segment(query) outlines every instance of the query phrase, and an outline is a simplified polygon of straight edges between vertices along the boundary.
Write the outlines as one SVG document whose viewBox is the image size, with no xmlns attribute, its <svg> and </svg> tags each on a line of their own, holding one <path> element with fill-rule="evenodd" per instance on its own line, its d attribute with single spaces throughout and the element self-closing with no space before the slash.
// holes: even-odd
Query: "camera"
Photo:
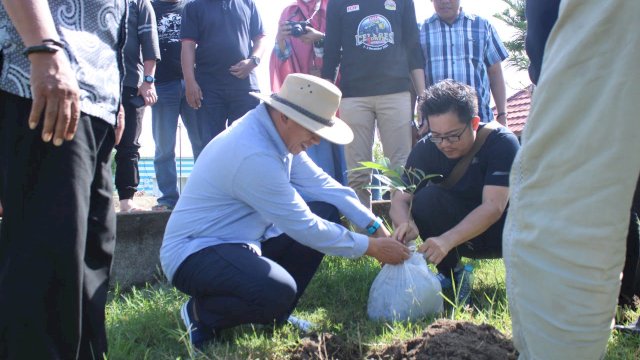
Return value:
<svg viewBox="0 0 640 360">
<path fill-rule="evenodd" d="M 291 27 L 291 35 L 295 37 L 299 37 L 307 33 L 307 29 L 305 28 L 309 25 L 308 21 L 288 21 L 288 25 L 292 26 Z"/>
</svg>

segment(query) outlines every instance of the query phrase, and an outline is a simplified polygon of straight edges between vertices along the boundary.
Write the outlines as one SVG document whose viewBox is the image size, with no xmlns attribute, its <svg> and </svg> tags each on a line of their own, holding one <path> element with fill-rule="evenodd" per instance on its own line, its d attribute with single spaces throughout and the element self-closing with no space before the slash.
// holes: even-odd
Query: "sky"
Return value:
<svg viewBox="0 0 640 360">
<path fill-rule="evenodd" d="M 503 41 L 510 40 L 514 32 L 504 23 L 492 16 L 497 13 L 501 12 L 508 6 L 501 0 L 461 0 L 461 6 L 467 12 L 476 14 L 489 20 L 496 30 Z M 283 8 L 294 1 L 290 0 L 254 0 L 261 14 L 267 38 L 267 44 L 274 43 L 275 34 L 277 30 L 277 23 Z M 530 84 L 526 73 L 520 72 L 503 65 L 504 74 L 507 85 L 507 97 Z M 151 132 L 151 109 L 146 107 L 142 133 L 140 140 L 142 147 L 140 151 L 142 157 L 154 157 L 154 144 Z M 258 73 L 258 78 L 262 92 L 270 92 L 268 72 L 269 68 L 268 60 L 270 56 L 270 49 L 267 49 L 262 57 L 263 61 L 257 69 Z M 191 157 L 192 153 L 185 128 L 181 126 L 177 137 L 176 156 Z M 418 23 L 429 17 L 434 13 L 431 0 L 415 0 L 416 14 Z"/>
</svg>

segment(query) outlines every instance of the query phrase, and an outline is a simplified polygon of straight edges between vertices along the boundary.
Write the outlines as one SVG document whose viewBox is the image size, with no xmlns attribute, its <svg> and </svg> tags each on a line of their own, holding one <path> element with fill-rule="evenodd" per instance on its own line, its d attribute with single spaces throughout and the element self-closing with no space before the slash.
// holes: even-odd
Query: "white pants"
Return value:
<svg viewBox="0 0 640 360">
<path fill-rule="evenodd" d="M 512 167 L 510 208 L 504 232 L 503 248 L 507 272 L 507 288 L 512 319 L 514 340 L 522 359 L 599 359 L 604 355 L 616 306 L 625 254 L 625 244 L 631 203 L 640 168 L 640 27 L 638 23 L 640 0 L 563 0 L 560 6 L 559 18 L 548 39 L 539 86 L 534 92 L 532 109 L 523 137 L 523 146 Z"/>
</svg>

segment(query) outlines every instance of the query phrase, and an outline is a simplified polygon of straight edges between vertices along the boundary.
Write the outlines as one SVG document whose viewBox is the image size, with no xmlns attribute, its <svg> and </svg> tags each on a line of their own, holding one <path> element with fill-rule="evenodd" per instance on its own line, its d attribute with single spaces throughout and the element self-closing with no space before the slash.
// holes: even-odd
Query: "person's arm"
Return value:
<svg viewBox="0 0 640 360">
<path fill-rule="evenodd" d="M 115 140 L 114 145 L 118 145 L 119 144 L 122 137 L 124 131 L 125 125 L 124 117 L 125 117 L 123 105 L 121 103 L 116 117 L 115 136 Z"/>
<path fill-rule="evenodd" d="M 323 219 L 312 213 L 305 202 L 292 184 L 283 167 L 282 158 L 266 155 L 257 154 L 245 159 L 239 164 L 233 180 L 234 186 L 233 196 L 249 205 L 265 219 L 300 243 L 327 254 L 353 258 L 359 257 L 366 254 L 374 257 L 383 263 L 398 264 L 409 257 L 409 251 L 404 245 L 387 237 L 369 237 L 348 230 L 341 225 Z M 269 174 L 269 186 L 265 186 L 262 178 L 254 175 L 257 173 Z"/>
<path fill-rule="evenodd" d="M 416 92 L 417 96 L 424 94 L 425 89 L 426 89 L 424 68 L 419 68 L 411 70 L 411 77 L 415 92 Z"/>
<path fill-rule="evenodd" d="M 503 74 L 501 62 L 497 62 L 488 67 L 488 76 L 489 76 L 491 92 L 493 96 L 498 116 L 496 118 L 497 121 L 504 126 L 507 126 L 506 97 L 506 87 Z"/>
<path fill-rule="evenodd" d="M 241 79 L 245 79 L 258 65 L 253 61 L 252 57 L 261 58 L 265 48 L 265 43 L 264 38 L 266 37 L 262 34 L 257 36 L 253 39 L 253 45 L 252 52 L 249 58 L 244 59 L 233 65 L 229 68 L 229 72 L 233 75 Z"/>
<path fill-rule="evenodd" d="M 151 106 L 155 104 L 157 100 L 157 96 L 154 82 L 143 81 L 141 85 L 138 88 L 137 94 L 143 96 L 146 106 Z M 152 60 L 145 60 L 143 63 L 144 74 L 146 75 L 155 76 L 156 62 L 155 58 Z"/>
<path fill-rule="evenodd" d="M 258 65 L 252 58 L 256 58 L 261 59 L 265 49 L 265 43 L 264 41 L 265 35 L 260 14 L 253 3 L 252 6 L 249 22 L 249 36 L 251 37 L 252 41 L 251 53 L 248 58 L 240 61 L 229 68 L 229 72 L 234 76 L 241 79 L 245 79 Z"/>
<path fill-rule="evenodd" d="M 77 129 L 77 122 L 80 115 L 80 102 L 79 95 L 80 91 L 76 78 L 63 49 L 59 49 L 56 53 L 41 52 L 33 53 L 28 56 L 31 63 L 30 80 L 33 100 L 28 122 L 30 128 L 35 130 L 44 114 L 42 137 L 43 142 L 48 142 L 52 140 L 54 145 L 59 146 L 66 140 L 72 140 Z M 44 39 L 60 40 L 47 2 L 42 0 L 2 0 L 3 5 L 26 47 L 42 45 Z"/>
<path fill-rule="evenodd" d="M 530 78 L 533 84 L 537 84 L 540 74 L 545 45 L 552 28 L 557 20 L 558 16 L 560 0 L 552 0 L 540 1 L 526 0 L 525 13 L 527 21 L 527 32 L 525 42 L 525 50 L 530 60 L 530 64 L 528 70 Z"/>
<path fill-rule="evenodd" d="M 412 217 L 410 210 L 411 203 L 413 199 L 413 194 L 399 191 L 394 191 L 391 197 L 391 203 L 389 213 L 394 228 L 394 232 L 392 236 L 395 240 L 405 243 L 415 240 L 419 234 L 417 227 Z"/>
<path fill-rule="evenodd" d="M 376 217 L 370 210 L 361 203 L 353 189 L 342 185 L 332 178 L 312 161 L 306 153 L 303 152 L 293 157 L 290 178 L 291 183 L 306 201 L 322 201 L 333 205 L 349 220 L 355 225 L 361 229 L 365 229 L 375 221 Z M 382 236 L 389 233 L 382 232 L 373 235 L 378 236 Z"/>
<path fill-rule="evenodd" d="M 483 187 L 482 199 L 482 203 L 468 214 L 462 221 L 452 228 L 439 236 L 432 237 L 425 239 L 423 244 L 420 245 L 418 251 L 424 253 L 428 261 L 435 264 L 439 264 L 448 253 L 452 249 L 479 235 L 500 219 L 506 208 L 509 197 L 509 188 L 505 186 L 493 186 L 487 185 Z"/>
<path fill-rule="evenodd" d="M 155 13 L 151 4 L 148 0 L 141 2 L 141 7 L 138 13 L 138 37 L 141 48 L 141 52 L 143 63 L 143 76 L 150 76 L 155 77 L 156 64 L 160 59 L 159 41 Z M 154 82 L 149 82 L 143 81 L 139 87 L 137 94 L 143 97 L 146 106 L 151 106 L 157 102 L 157 96 Z"/>
<path fill-rule="evenodd" d="M 195 78 L 195 60 L 196 42 L 192 40 L 183 39 L 181 43 L 181 64 L 185 86 L 185 93 L 188 104 L 195 109 L 200 109 L 203 97 L 201 89 Z"/>
<path fill-rule="evenodd" d="M 414 79 L 414 86 L 416 86 L 416 91 L 418 95 L 421 94 L 424 89 L 424 71 L 426 64 L 425 58 L 420 43 L 419 27 L 418 26 L 415 12 L 415 8 L 412 3 L 408 3 L 402 15 L 402 27 L 405 50 L 408 62 L 408 67 L 411 72 L 413 78 L 413 71 L 422 70 L 422 81 L 423 87 L 420 89 Z"/>
<path fill-rule="evenodd" d="M 291 26 L 286 23 L 286 20 L 281 19 L 285 13 L 283 12 L 276 36 L 276 43 L 274 49 L 279 60 L 284 61 L 290 57 L 291 53 L 290 44 L 287 40 L 291 35 Z"/>
<path fill-rule="evenodd" d="M 341 26 L 339 13 L 340 9 L 340 4 L 336 4 L 341 1 L 338 1 L 333 0 L 328 3 L 327 7 L 326 24 L 326 28 L 324 46 L 323 65 L 321 73 L 321 77 L 333 83 L 336 77 L 337 68 L 340 63 L 341 53 Z"/>
<path fill-rule="evenodd" d="M 199 16 L 201 12 L 197 7 L 197 2 L 187 2 L 183 9 L 180 29 L 181 45 L 181 66 L 185 83 L 185 95 L 188 103 L 192 108 L 197 109 L 201 107 L 203 96 L 201 89 L 195 78 L 196 51 L 197 43 L 199 38 L 198 25 L 201 20 Z"/>
</svg>

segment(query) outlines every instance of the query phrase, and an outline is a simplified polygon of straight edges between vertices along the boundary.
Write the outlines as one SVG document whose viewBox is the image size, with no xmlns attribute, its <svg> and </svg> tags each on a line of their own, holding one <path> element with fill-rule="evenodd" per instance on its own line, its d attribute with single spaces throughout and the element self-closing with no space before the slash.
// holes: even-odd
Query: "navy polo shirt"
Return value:
<svg viewBox="0 0 640 360">
<path fill-rule="evenodd" d="M 249 57 L 252 52 L 252 39 L 258 36 L 264 35 L 262 21 L 253 0 L 195 0 L 186 4 L 182 17 L 181 32 L 181 39 L 195 41 L 198 45 L 196 49 L 195 70 L 196 79 L 200 84 L 217 88 L 247 90 L 259 90 L 255 69 L 251 73 L 246 79 L 240 79 L 230 74 L 229 68 L 240 61 Z"/>
</svg>

